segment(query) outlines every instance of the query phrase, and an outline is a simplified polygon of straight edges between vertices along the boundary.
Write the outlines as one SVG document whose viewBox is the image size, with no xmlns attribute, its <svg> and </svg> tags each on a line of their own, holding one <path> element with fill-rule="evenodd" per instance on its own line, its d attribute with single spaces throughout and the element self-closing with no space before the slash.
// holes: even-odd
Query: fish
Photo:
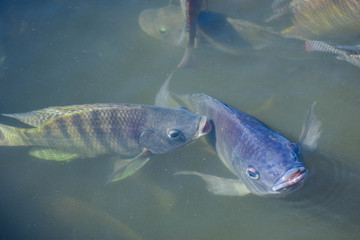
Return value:
<svg viewBox="0 0 360 240">
<path fill-rule="evenodd" d="M 266 125 L 257 119 L 204 93 L 198 93 L 183 95 L 177 95 L 169 92 L 169 84 L 170 78 L 168 78 L 163 85 L 157 95 L 155 104 L 161 106 L 166 106 L 174 101 L 186 106 L 190 110 L 198 114 L 205 115 L 212 125 L 212 132 L 208 135 L 213 146 L 223 164 L 238 178 L 232 179 L 223 178 L 193 171 L 185 171 L 177 172 L 178 175 L 195 175 L 201 177 L 207 184 L 208 190 L 214 194 L 218 195 L 237 196 L 243 196 L 250 193 L 261 196 L 284 197 L 300 188 L 303 184 L 308 174 L 308 170 L 304 163 L 301 148 L 305 151 L 313 151 L 317 146 L 317 141 L 320 136 L 320 132 L 321 123 L 316 117 L 314 113 L 315 104 L 312 105 L 308 111 L 300 138 L 301 141 L 299 145 L 290 141 L 278 132 L 271 129 Z"/>
<path fill-rule="evenodd" d="M 287 58 L 294 56 L 297 58 L 302 57 L 304 40 L 286 38 L 281 34 L 274 31 L 270 28 L 261 26 L 251 22 L 236 18 L 231 18 L 219 13 L 208 11 L 199 11 L 197 23 L 197 34 L 196 38 L 198 46 L 214 48 L 229 54 L 242 56 L 252 54 L 271 54 Z M 142 30 L 149 35 L 155 38 L 166 42 L 177 47 L 177 42 L 181 35 L 182 17 L 181 8 L 178 6 L 167 6 L 159 9 L 148 9 L 143 11 L 139 17 L 139 23 Z M 179 45 L 186 47 L 184 44 Z"/>
<path fill-rule="evenodd" d="M 333 46 L 328 44 L 320 41 L 311 40 L 307 40 L 305 44 L 306 50 L 307 52 L 311 52 L 316 51 L 321 52 L 330 53 L 336 56 L 337 59 L 346 61 L 358 67 L 360 67 L 360 46 L 341 46 L 343 45 Z"/>
<path fill-rule="evenodd" d="M 263 53 L 265 50 L 269 50 L 281 44 L 282 50 L 286 50 L 287 44 L 284 42 L 290 40 L 271 30 L 271 28 L 261 26 L 251 22 L 236 18 L 231 18 L 219 13 L 208 11 L 203 11 L 199 13 L 198 22 L 198 27 L 202 38 L 215 48 L 227 53 L 235 55 L 243 55 L 252 53 L 256 50 Z"/>
<path fill-rule="evenodd" d="M 283 35 L 298 38 L 305 40 L 311 39 L 316 40 L 320 40 L 342 41 L 346 40 L 347 41 L 352 38 L 358 39 L 360 32 L 360 13 L 359 15 L 360 4 L 360 0 L 341 0 L 343 1 L 335 0 L 301 0 L 303 1 L 294 0 L 298 2 L 293 18 L 293 25 L 290 27 L 282 31 Z"/>
<path fill-rule="evenodd" d="M 168 5 L 164 7 L 157 9 L 147 9 L 141 12 L 139 16 L 138 21 L 139 25 L 142 30 L 153 38 L 167 42 L 169 44 L 176 46 L 178 45 L 186 47 L 184 40 L 178 44 L 181 35 L 184 27 L 184 16 L 180 7 L 172 5 Z"/>
<path fill-rule="evenodd" d="M 119 157 L 118 161 L 114 165 L 114 172 L 110 175 L 107 183 L 118 181 L 131 175 L 143 166 L 149 161 L 151 154 L 162 154 L 170 152 L 193 141 L 206 134 L 210 131 L 209 124 L 205 116 L 198 116 L 183 108 L 164 108 L 155 106 L 136 104 L 87 104 L 83 105 L 77 105 L 46 108 L 25 113 L 3 114 L 4 116 L 16 119 L 30 126 L 29 128 L 21 128 L 0 124 L 0 146 L 30 146 L 29 154 L 39 159 L 61 161 L 69 161 L 79 158 L 92 158 L 104 155 Z"/>
<path fill-rule="evenodd" d="M 183 2 L 185 6 L 183 7 L 185 11 L 185 21 L 183 29 L 184 29 L 183 32 L 186 32 L 187 38 L 187 46 L 183 57 L 177 67 L 182 68 L 189 67 L 194 65 L 194 59 L 193 55 L 192 50 L 195 47 L 196 29 L 198 15 L 200 11 L 202 3 L 202 0 L 185 0 L 181 1 Z M 181 42 L 183 37 L 180 34 L 179 42 Z"/>
</svg>

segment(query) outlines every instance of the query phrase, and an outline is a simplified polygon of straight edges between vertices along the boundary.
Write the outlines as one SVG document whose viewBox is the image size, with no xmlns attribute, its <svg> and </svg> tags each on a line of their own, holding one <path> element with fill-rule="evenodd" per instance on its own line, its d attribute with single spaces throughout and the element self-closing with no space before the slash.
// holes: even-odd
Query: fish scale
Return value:
<svg viewBox="0 0 360 240">
<path fill-rule="evenodd" d="M 64 149 L 73 145 L 73 147 L 84 149 L 81 151 L 89 152 L 94 151 L 93 148 L 97 148 L 96 150 L 102 152 L 109 149 L 114 152 L 120 152 L 129 147 L 136 145 L 135 140 L 136 136 L 139 135 L 139 128 L 144 122 L 146 113 L 137 108 L 111 108 L 107 107 L 103 109 L 96 107 L 93 111 L 86 107 L 84 111 L 79 110 L 71 111 L 62 116 L 52 119 L 45 123 L 42 127 L 31 129 L 27 131 L 28 139 L 32 139 L 32 145 L 46 145 L 61 144 Z M 127 137 L 132 141 L 113 141 L 115 138 L 120 139 Z M 106 149 L 98 146 L 108 146 Z"/>
</svg>

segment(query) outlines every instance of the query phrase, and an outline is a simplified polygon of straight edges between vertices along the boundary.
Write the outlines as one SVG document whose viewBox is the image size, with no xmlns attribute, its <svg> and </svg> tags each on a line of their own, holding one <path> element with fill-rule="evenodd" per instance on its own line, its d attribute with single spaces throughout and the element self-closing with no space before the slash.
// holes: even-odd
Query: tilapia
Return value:
<svg viewBox="0 0 360 240">
<path fill-rule="evenodd" d="M 251 22 L 235 18 L 231 18 L 219 13 L 207 11 L 200 11 L 197 22 L 197 34 L 196 39 L 199 46 L 211 47 L 233 55 L 258 54 L 265 54 L 267 50 L 276 55 L 287 57 L 297 56 L 302 53 L 304 42 L 297 39 L 286 38 L 280 34 L 271 30 L 270 28 L 260 26 Z M 176 45 L 181 34 L 182 24 L 183 19 L 180 6 L 167 6 L 159 9 L 149 9 L 142 12 L 139 17 L 139 22 L 141 29 L 149 35 L 157 39 L 165 41 L 170 44 Z"/>
<path fill-rule="evenodd" d="M 330 53 L 335 55 L 337 59 L 346 61 L 358 67 L 360 67 L 360 47 L 358 46 L 333 46 L 320 41 L 308 40 L 306 42 L 306 51 L 311 52 L 316 51 L 321 52 Z"/>
<path fill-rule="evenodd" d="M 227 53 L 235 55 L 254 54 L 259 53 L 263 54 L 267 51 L 271 51 L 278 55 L 280 53 L 284 52 L 290 56 L 290 51 L 301 49 L 303 43 L 295 39 L 290 39 L 284 38 L 281 34 L 274 32 L 271 28 L 263 27 L 251 22 L 235 18 L 230 18 L 218 13 L 207 11 L 201 11 L 198 18 L 198 28 L 202 38 L 215 48 Z"/>
<path fill-rule="evenodd" d="M 200 93 L 179 96 L 170 93 L 168 87 L 170 78 L 168 78 L 157 95 L 156 105 L 166 106 L 170 102 L 169 99 L 176 100 L 184 105 L 197 114 L 205 115 L 212 124 L 212 134 L 210 134 L 211 140 L 218 155 L 223 163 L 238 179 L 227 179 L 201 173 L 189 171 L 184 171 L 176 174 L 187 174 L 200 176 L 208 185 L 208 188 L 212 193 L 220 195 L 241 196 L 251 193 L 261 196 L 270 196 L 283 197 L 301 187 L 307 175 L 308 171 L 303 161 L 299 146 L 295 143 L 290 141 L 280 134 L 253 117 L 210 96 Z M 320 128 L 321 124 L 316 118 L 313 111 L 315 103 L 308 112 L 302 132 L 301 138 L 301 147 L 313 150 L 316 146 L 317 141 L 320 135 Z"/>
<path fill-rule="evenodd" d="M 155 38 L 166 42 L 175 46 L 178 45 L 179 40 L 181 36 L 183 30 L 184 16 L 180 7 L 172 5 L 169 5 L 162 8 L 156 9 L 147 9 L 142 12 L 139 16 L 138 22 L 142 30 L 149 35 Z M 181 41 L 180 46 L 186 47 L 185 41 Z"/>
<path fill-rule="evenodd" d="M 205 116 L 199 116 L 181 108 L 174 109 L 146 105 L 126 104 L 94 104 L 92 105 L 78 105 L 59 107 L 52 107 L 26 113 L 12 114 L 4 114 L 5 116 L 16 119 L 32 127 L 30 128 L 19 128 L 0 124 L 0 146 L 30 146 L 29 154 L 40 159 L 60 161 L 68 161 L 78 158 L 92 158 L 103 155 L 116 156 L 120 159 L 115 165 L 114 170 L 108 181 L 117 181 L 133 174 L 150 160 L 150 154 L 163 154 L 174 150 L 206 134 L 210 129 Z"/>
<path fill-rule="evenodd" d="M 307 39 L 340 41 L 347 40 L 350 38 L 359 36 L 360 32 L 360 0 L 301 0 L 303 1 L 295 0 L 297 4 L 293 19 L 293 26 L 281 32 L 285 35 L 302 39 L 307 40 Z"/>
</svg>

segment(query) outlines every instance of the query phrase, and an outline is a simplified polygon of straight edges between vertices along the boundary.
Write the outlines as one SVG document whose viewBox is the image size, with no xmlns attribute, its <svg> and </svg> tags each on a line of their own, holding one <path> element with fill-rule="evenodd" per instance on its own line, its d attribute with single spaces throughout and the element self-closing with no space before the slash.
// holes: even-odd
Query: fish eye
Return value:
<svg viewBox="0 0 360 240">
<path fill-rule="evenodd" d="M 180 139 L 182 136 L 182 134 L 180 130 L 174 129 L 169 129 L 167 132 L 167 134 L 170 139 L 175 139 L 173 140 Z"/>
<path fill-rule="evenodd" d="M 246 169 L 246 172 L 249 177 L 256 180 L 259 179 L 259 173 L 252 167 L 250 167 Z"/>
<path fill-rule="evenodd" d="M 163 27 L 160 27 L 159 30 L 160 35 L 165 36 L 166 36 L 168 32 L 167 28 Z"/>
</svg>

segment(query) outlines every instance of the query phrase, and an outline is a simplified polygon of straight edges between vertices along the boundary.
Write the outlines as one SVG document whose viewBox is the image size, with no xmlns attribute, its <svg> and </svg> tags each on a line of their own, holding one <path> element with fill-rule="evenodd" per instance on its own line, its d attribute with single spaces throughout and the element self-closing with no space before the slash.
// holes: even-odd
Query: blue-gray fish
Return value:
<svg viewBox="0 0 360 240">
<path fill-rule="evenodd" d="M 227 179 L 200 173 L 187 171 L 183 172 L 179 172 L 179 174 L 189 174 L 199 176 L 207 182 L 209 190 L 215 194 L 224 195 L 241 196 L 251 193 L 261 196 L 272 196 L 283 197 L 301 187 L 307 175 L 308 171 L 304 164 L 300 150 L 297 144 L 288 140 L 278 132 L 274 131 L 258 120 L 251 116 L 212 97 L 201 93 L 179 96 L 174 96 L 168 91 L 169 78 L 162 87 L 158 94 L 156 102 L 157 105 L 167 105 L 170 99 L 176 97 L 191 110 L 198 114 L 205 115 L 212 124 L 212 133 L 215 149 L 219 157 L 223 163 L 238 179 Z M 303 129 L 301 140 L 303 146 L 307 146 L 312 149 L 316 147 L 316 142 L 320 135 L 320 123 L 315 117 L 313 111 L 314 105 L 312 105 L 306 119 Z"/>
<path fill-rule="evenodd" d="M 360 67 L 360 47 L 356 46 L 340 46 L 342 45 L 334 46 L 330 45 L 320 41 L 311 40 L 307 40 L 305 44 L 306 50 L 307 52 L 311 52 L 316 51 L 321 52 L 330 53 L 335 55 L 337 59 L 346 61 L 358 67 Z"/>
<path fill-rule="evenodd" d="M 17 119 L 33 127 L 29 128 L 18 128 L 0 124 L 0 146 L 30 146 L 30 155 L 45 160 L 68 161 L 78 158 L 89 158 L 104 155 L 118 156 L 120 160 L 115 164 L 114 172 L 110 177 L 109 181 L 116 181 L 131 175 L 140 168 L 149 160 L 150 154 L 160 154 L 172 151 L 206 134 L 210 129 L 205 116 L 201 117 L 181 108 L 172 109 L 154 106 L 130 104 L 95 104 L 91 105 L 77 105 L 61 107 L 52 107 L 26 113 L 14 114 L 4 114 L 5 116 Z"/>
</svg>

